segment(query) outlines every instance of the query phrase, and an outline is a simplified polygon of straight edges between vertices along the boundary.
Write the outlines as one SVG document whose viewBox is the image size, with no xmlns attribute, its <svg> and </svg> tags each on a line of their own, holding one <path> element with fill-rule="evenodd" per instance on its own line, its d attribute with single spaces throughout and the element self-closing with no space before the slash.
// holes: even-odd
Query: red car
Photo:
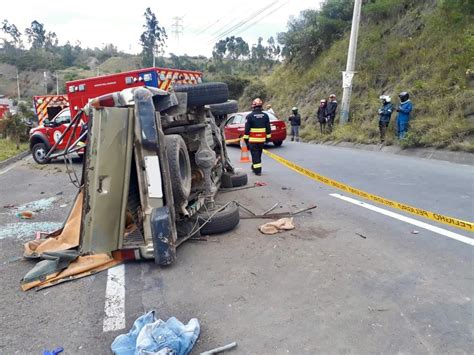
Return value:
<svg viewBox="0 0 474 355">
<path fill-rule="evenodd" d="M 230 115 L 225 124 L 224 132 L 226 141 L 228 140 L 232 140 L 241 138 L 244 134 L 245 122 L 247 115 L 251 112 L 241 112 Z M 287 135 L 286 123 L 280 120 L 273 114 L 267 111 L 263 111 L 268 115 L 270 119 L 271 129 L 271 140 L 276 147 L 281 146 Z"/>
</svg>

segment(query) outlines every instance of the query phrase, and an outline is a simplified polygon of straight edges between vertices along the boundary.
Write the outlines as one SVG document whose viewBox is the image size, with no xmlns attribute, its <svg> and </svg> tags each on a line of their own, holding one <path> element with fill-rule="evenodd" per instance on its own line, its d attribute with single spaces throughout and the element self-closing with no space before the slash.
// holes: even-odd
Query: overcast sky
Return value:
<svg viewBox="0 0 474 355">
<path fill-rule="evenodd" d="M 21 32 L 35 20 L 43 23 L 47 31 L 57 32 L 60 43 L 80 41 L 83 47 L 101 47 L 106 43 L 114 43 L 120 50 L 130 53 L 140 52 L 139 37 L 143 30 L 144 19 L 143 14 L 148 6 L 157 15 L 160 25 L 165 27 L 168 34 L 167 53 L 196 55 L 200 54 L 210 56 L 214 45 L 220 34 L 234 26 L 241 24 L 227 35 L 242 36 L 251 46 L 260 35 L 265 39 L 285 30 L 290 16 L 297 16 L 303 9 L 318 8 L 321 0 L 242 0 L 238 1 L 212 0 L 191 1 L 179 0 L 156 1 L 138 0 L 122 2 L 92 0 L 72 1 L 49 0 L 45 1 L 31 0 L 21 0 L 17 1 L 3 1 L 1 7 L 0 20 L 6 19 L 17 26 Z M 178 40 L 172 32 L 173 17 L 181 17 L 182 32 Z M 262 12 L 253 17 L 258 11 Z"/>
</svg>

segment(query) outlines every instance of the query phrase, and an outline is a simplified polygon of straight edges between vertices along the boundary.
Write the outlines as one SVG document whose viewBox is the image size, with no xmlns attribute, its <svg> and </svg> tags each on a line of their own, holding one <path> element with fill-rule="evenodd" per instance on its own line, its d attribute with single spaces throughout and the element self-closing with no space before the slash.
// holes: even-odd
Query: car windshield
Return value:
<svg viewBox="0 0 474 355">
<path fill-rule="evenodd" d="M 67 111 L 64 111 L 57 116 L 56 117 L 54 120 L 56 124 L 62 124 L 69 123 L 71 118 L 69 110 L 65 110 Z"/>
</svg>

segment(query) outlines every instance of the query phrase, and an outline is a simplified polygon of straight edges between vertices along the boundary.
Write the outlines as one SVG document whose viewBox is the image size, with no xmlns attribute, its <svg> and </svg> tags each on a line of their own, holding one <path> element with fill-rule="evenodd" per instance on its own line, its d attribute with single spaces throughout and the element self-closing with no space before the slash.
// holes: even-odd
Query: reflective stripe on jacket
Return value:
<svg viewBox="0 0 474 355">
<path fill-rule="evenodd" d="M 265 143 L 266 140 L 271 138 L 271 130 L 270 121 L 268 115 L 260 110 L 254 110 L 247 116 L 245 126 L 245 132 L 244 139 L 249 141 L 249 143 Z"/>
</svg>

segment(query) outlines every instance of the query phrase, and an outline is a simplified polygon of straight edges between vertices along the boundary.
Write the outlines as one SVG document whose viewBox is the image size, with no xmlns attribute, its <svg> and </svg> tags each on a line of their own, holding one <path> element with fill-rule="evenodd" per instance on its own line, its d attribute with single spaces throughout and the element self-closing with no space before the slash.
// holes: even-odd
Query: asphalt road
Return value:
<svg viewBox="0 0 474 355">
<path fill-rule="evenodd" d="M 161 269 L 148 262 L 125 264 L 125 308 L 126 330 L 103 332 L 104 309 L 107 272 L 38 292 L 21 292 L 18 286 L 20 278 L 34 265 L 21 259 L 22 245 L 36 229 L 53 229 L 64 220 L 72 201 L 74 190 L 61 163 L 38 167 L 33 161 L 23 161 L 0 172 L 0 267 L 2 290 L 0 297 L 0 354 L 29 354 L 63 345 L 67 354 L 107 354 L 116 335 L 127 331 L 138 316 L 153 308 L 162 319 L 174 316 L 185 322 L 194 317 L 201 322 L 201 334 L 193 354 L 235 341 L 239 344 L 236 354 L 393 353 L 473 353 L 473 246 L 341 200 L 330 195 L 339 191 L 315 182 L 286 168 L 268 157 L 264 157 L 262 177 L 250 176 L 250 182 L 263 181 L 267 186 L 219 195 L 221 201 L 237 200 L 257 212 L 263 212 L 277 202 L 281 204 L 279 211 L 294 210 L 316 204 L 318 209 L 295 218 L 296 230 L 266 237 L 258 232 L 259 220 L 242 220 L 237 229 L 225 235 L 211 237 L 206 241 L 185 243 L 179 250 L 177 262 L 170 267 Z M 332 178 L 384 197 L 462 219 L 473 221 L 473 170 L 471 166 L 334 147 L 296 143 L 287 143 L 272 151 L 298 164 Z M 21 221 L 15 215 L 17 207 L 32 202 L 27 208 L 37 210 L 33 220 Z M 473 238 L 472 234 L 424 220 L 430 224 Z M 237 162 L 240 153 L 237 148 L 229 147 L 230 154 Z M 248 171 L 249 165 L 235 162 L 236 168 Z"/>
</svg>

